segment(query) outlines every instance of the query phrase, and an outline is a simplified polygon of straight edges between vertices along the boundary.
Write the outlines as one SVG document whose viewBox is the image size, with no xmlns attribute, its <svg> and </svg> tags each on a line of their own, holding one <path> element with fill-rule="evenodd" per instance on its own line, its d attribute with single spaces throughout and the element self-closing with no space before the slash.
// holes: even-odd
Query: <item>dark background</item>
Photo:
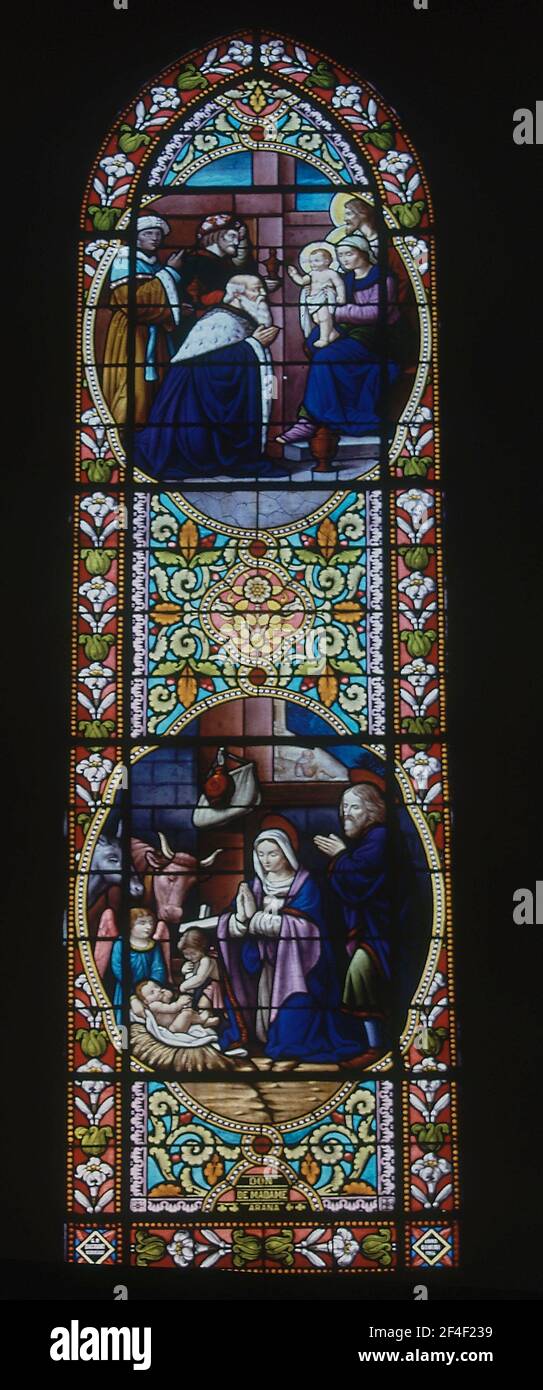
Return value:
<svg viewBox="0 0 543 1390">
<path fill-rule="evenodd" d="M 412 0 L 360 0 L 354 7 L 267 3 L 262 20 L 360 71 L 398 112 L 428 174 L 436 214 L 441 342 L 442 421 L 448 591 L 448 699 L 454 827 L 454 896 L 461 1055 L 464 1069 L 461 1111 L 462 1269 L 442 1286 L 442 1296 L 514 1300 L 536 1297 L 541 1239 L 541 1058 L 538 1040 L 542 987 L 542 927 L 513 924 L 513 891 L 542 879 L 541 830 L 541 534 L 542 147 L 513 144 L 513 112 L 543 97 L 537 78 L 543 37 L 540 5 L 527 0 L 429 0 L 429 12 L 413 10 Z M 10 323 L 20 334 L 14 361 L 3 366 L 4 410 L 14 425 L 14 443 L 4 442 L 4 476 L 13 501 L 3 535 L 4 605 L 5 753 L 14 763 L 6 778 L 3 880 L 9 888 L 2 956 L 8 970 L 1 997 L 12 1011 L 1 1060 L 12 1090 L 4 1115 L 1 1252 L 8 1298 L 103 1297 L 100 1272 L 62 1268 L 64 1181 L 64 963 L 60 933 L 65 894 L 63 815 L 67 791 L 70 607 L 70 493 L 72 476 L 77 234 L 85 178 L 104 134 L 145 81 L 189 49 L 259 20 L 250 4 L 184 6 L 169 0 L 129 0 L 129 12 L 116 12 L 111 0 L 53 1 L 21 12 L 9 59 L 15 94 L 3 97 L 4 160 L 11 139 L 12 167 L 4 185 L 4 222 L 10 238 L 4 288 L 16 291 Z M 342 1281 L 335 1292 L 327 1281 L 299 1279 L 271 1287 L 273 1297 L 366 1298 L 359 1281 Z M 198 1288 L 183 1275 L 165 1297 L 247 1297 L 246 1288 L 221 1276 Z M 153 1278 L 141 1271 L 140 1297 L 153 1296 Z M 251 1280 L 250 1297 L 270 1297 L 263 1280 Z"/>
</svg>

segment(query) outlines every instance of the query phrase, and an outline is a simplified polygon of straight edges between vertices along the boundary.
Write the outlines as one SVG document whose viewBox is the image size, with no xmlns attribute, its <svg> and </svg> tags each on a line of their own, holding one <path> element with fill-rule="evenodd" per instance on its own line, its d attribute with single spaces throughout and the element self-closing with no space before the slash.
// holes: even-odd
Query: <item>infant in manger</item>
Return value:
<svg viewBox="0 0 543 1390">
<path fill-rule="evenodd" d="M 214 1028 L 219 1022 L 219 1018 L 214 1016 L 208 1008 L 194 1008 L 189 997 L 181 993 L 176 999 L 174 990 L 151 979 L 139 982 L 131 999 L 132 1012 L 137 1020 L 144 1022 L 146 1011 L 150 1012 L 159 1024 L 173 1034 L 187 1034 L 193 1025 L 204 1025 L 208 1028 Z"/>
<path fill-rule="evenodd" d="M 334 326 L 333 311 L 338 304 L 344 304 L 346 299 L 345 283 L 337 268 L 337 263 L 334 249 L 329 244 L 314 242 L 305 247 L 300 254 L 301 273 L 293 266 L 287 267 L 289 276 L 302 290 L 300 298 L 300 320 L 304 337 L 308 338 L 312 330 L 314 321 L 319 325 L 319 335 L 314 344 L 316 348 L 327 346 L 338 338 L 339 334 Z"/>
</svg>

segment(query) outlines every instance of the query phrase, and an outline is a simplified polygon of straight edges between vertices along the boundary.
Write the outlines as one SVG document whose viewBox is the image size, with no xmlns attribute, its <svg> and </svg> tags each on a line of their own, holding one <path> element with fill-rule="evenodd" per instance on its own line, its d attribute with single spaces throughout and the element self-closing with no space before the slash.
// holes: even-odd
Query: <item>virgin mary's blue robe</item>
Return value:
<svg viewBox="0 0 543 1390">
<path fill-rule="evenodd" d="M 286 899 L 283 908 L 283 921 L 287 920 L 287 940 L 283 940 L 283 955 L 287 957 L 287 968 L 280 966 L 277 959 L 275 968 L 288 976 L 289 935 L 294 947 L 294 924 L 298 924 L 296 946 L 306 937 L 312 948 L 318 940 L 317 959 L 304 977 L 305 989 L 290 993 L 283 982 L 281 989 L 281 1002 L 269 1026 L 263 1053 L 274 1060 L 292 1059 L 318 1063 L 339 1063 L 362 1055 L 369 1048 L 363 1022 L 341 1012 L 341 992 L 318 886 L 304 870 L 296 875 L 291 896 Z M 251 1024 L 256 1013 L 258 982 L 263 960 L 258 938 L 248 935 L 240 939 L 228 939 L 228 912 L 219 926 L 219 946 L 226 975 L 225 997 L 227 1020 L 220 1034 L 220 1045 L 226 1051 L 241 1044 L 250 1048 L 256 1041 Z M 256 879 L 252 888 L 256 898 L 262 888 Z"/>
<path fill-rule="evenodd" d="M 340 327 L 340 336 L 327 346 L 316 349 L 314 345 L 321 329 L 317 325 L 307 340 L 311 360 L 303 403 L 303 414 L 319 425 L 326 425 L 337 434 L 357 437 L 379 433 L 387 414 L 386 391 L 399 377 L 400 368 L 397 362 L 386 356 L 387 342 L 385 337 L 382 352 L 378 345 L 378 322 L 371 324 L 362 317 L 370 308 L 378 318 L 379 308 L 375 295 L 379 282 L 379 270 L 374 266 L 363 279 L 356 280 L 353 270 L 345 273 L 346 306 L 352 306 L 352 315 L 344 325 L 341 321 L 341 306 L 336 311 L 336 319 Z M 393 337 L 393 325 L 389 325 L 389 345 Z M 360 325 L 356 321 L 357 307 L 360 313 Z M 368 304 L 364 305 L 364 297 L 368 296 Z"/>
</svg>

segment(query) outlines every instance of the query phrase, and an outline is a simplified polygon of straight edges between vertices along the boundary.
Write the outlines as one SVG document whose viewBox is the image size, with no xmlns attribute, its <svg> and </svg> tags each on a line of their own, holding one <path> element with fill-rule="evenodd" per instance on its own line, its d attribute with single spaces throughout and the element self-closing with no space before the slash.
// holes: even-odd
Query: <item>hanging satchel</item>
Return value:
<svg viewBox="0 0 543 1390">
<path fill-rule="evenodd" d="M 217 758 L 206 779 L 203 790 L 193 814 L 193 825 L 199 829 L 216 827 L 247 813 L 261 802 L 261 794 L 254 762 L 244 761 L 221 747 L 218 752 Z"/>
</svg>

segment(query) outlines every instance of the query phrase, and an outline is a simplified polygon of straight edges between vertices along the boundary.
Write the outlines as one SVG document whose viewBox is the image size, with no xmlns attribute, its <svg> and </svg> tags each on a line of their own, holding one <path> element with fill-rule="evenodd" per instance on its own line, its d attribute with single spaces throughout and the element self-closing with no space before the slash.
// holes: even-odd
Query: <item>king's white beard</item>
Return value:
<svg viewBox="0 0 543 1390">
<path fill-rule="evenodd" d="M 237 294 L 235 300 L 235 307 L 239 308 L 253 319 L 259 326 L 266 327 L 271 327 L 273 322 L 270 307 L 265 299 L 256 302 L 245 295 Z M 228 302 L 225 300 L 225 307 Z"/>
</svg>

